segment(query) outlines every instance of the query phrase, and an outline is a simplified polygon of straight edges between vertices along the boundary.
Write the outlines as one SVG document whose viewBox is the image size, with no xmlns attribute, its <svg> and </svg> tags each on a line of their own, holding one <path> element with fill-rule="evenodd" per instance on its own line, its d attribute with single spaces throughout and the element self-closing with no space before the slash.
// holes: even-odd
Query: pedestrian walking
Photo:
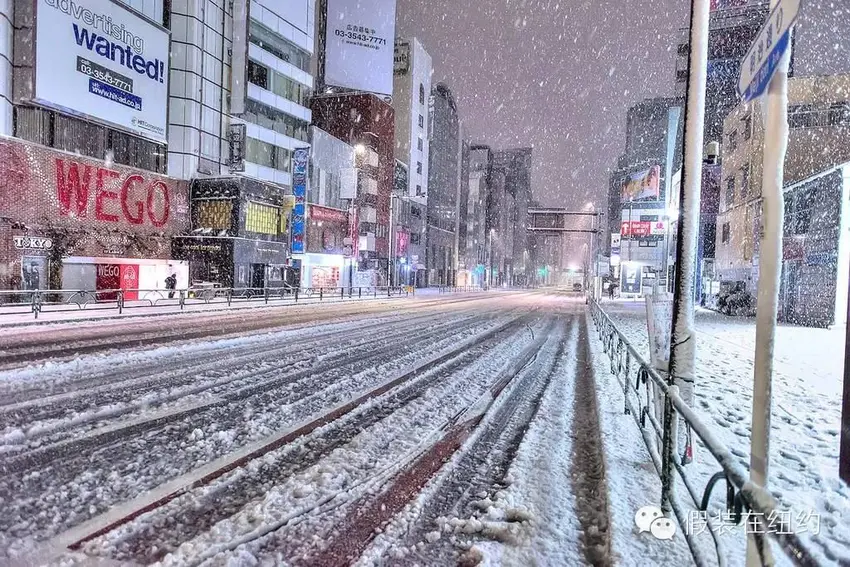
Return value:
<svg viewBox="0 0 850 567">
<path fill-rule="evenodd" d="M 608 288 L 609 294 L 609 299 L 613 300 L 615 294 L 616 284 L 612 282 L 612 283 L 609 284 L 609 290 Z"/>
<path fill-rule="evenodd" d="M 174 298 L 176 286 L 177 279 L 175 274 L 173 273 L 165 279 L 165 285 L 167 290 L 169 290 L 168 294 L 168 298 L 170 299 Z"/>
</svg>

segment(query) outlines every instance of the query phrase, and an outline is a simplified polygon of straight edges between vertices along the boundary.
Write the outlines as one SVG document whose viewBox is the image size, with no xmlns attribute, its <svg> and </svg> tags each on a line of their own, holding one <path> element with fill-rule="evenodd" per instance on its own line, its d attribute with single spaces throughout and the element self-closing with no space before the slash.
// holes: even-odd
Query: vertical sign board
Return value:
<svg viewBox="0 0 850 567">
<path fill-rule="evenodd" d="M 35 45 L 35 102 L 111 124 L 140 136 L 159 142 L 166 142 L 170 48 L 169 32 L 136 12 L 113 0 L 36 0 Z"/>
<path fill-rule="evenodd" d="M 326 84 L 339 87 L 391 96 L 393 91 L 396 0 L 327 0 L 327 25 L 325 41 L 325 68 L 324 79 Z"/>
<path fill-rule="evenodd" d="M 235 115 L 244 114 L 247 89 L 248 45 L 250 13 L 250 0 L 236 0 L 233 4 L 232 44 L 231 49 L 231 73 L 230 114 Z"/>
<path fill-rule="evenodd" d="M 305 251 L 306 217 L 307 172 L 310 148 L 298 148 L 293 151 L 292 160 L 292 185 L 295 202 L 292 213 L 291 234 L 291 254 L 303 254 Z"/>
<path fill-rule="evenodd" d="M 622 265 L 621 270 L 621 284 L 620 289 L 621 293 L 632 294 L 637 294 L 641 293 L 642 281 L 642 267 L 640 264 L 632 263 L 627 263 Z"/>
<path fill-rule="evenodd" d="M 764 93 L 790 43 L 791 31 L 799 13 L 801 0 L 781 0 L 774 8 L 742 61 L 738 87 L 738 92 L 745 103 Z"/>
</svg>

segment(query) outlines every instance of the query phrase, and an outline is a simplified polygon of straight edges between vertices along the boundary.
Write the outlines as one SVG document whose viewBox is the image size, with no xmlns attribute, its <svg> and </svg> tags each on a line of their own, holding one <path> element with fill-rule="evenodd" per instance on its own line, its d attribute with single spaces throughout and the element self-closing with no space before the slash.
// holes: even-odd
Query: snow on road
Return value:
<svg viewBox="0 0 850 567">
<path fill-rule="evenodd" d="M 268 435 L 345 398 L 348 392 L 361 390 L 388 372 L 504 321 L 499 313 L 470 316 L 471 307 L 453 309 L 450 317 L 438 312 L 431 320 L 419 321 L 420 329 L 416 336 L 402 343 L 394 340 L 394 324 L 387 324 L 384 339 L 369 330 L 374 340 L 355 349 L 330 349 L 332 361 L 321 361 L 321 353 L 305 349 L 309 366 L 293 376 L 287 360 L 279 360 L 267 341 L 258 345 L 254 369 L 216 395 L 225 404 L 214 400 L 209 412 L 194 413 L 181 420 L 160 425 L 155 422 L 140 430 L 74 449 L 77 436 L 66 440 L 71 445 L 61 452 L 53 451 L 48 439 L 37 439 L 22 452 L 0 457 L 0 466 L 7 472 L 0 480 L 0 493 L 5 501 L 0 521 L 3 548 L 27 550 L 30 545 L 20 539 L 49 537 L 167 480 Z M 60 365 L 42 369 L 42 377 L 47 384 L 54 369 L 60 376 L 68 368 Z M 47 452 L 49 456 L 22 467 L 29 455 Z M 193 357 L 198 366 L 206 361 L 201 351 Z M 85 366 L 72 362 L 71 367 L 85 372 Z M 122 356 L 112 356 L 111 364 L 120 363 Z M 322 372 L 311 372 L 323 364 L 328 367 Z M 187 375 L 203 379 L 185 368 Z M 165 362 L 174 352 L 164 352 Z M 399 331 L 405 329 L 402 323 L 396 322 Z M 138 421 L 147 415 L 132 416 Z M 290 339 L 282 335 L 281 343 Z"/>
<path fill-rule="evenodd" d="M 346 444 L 337 448 L 317 462 L 276 485 L 263 497 L 252 502 L 239 512 L 217 523 L 207 531 L 184 543 L 162 561 L 164 565 L 187 565 L 198 561 L 198 550 L 203 550 L 200 558 L 215 558 L 217 562 L 226 562 L 229 558 L 254 556 L 271 564 L 312 552 L 320 542 L 331 536 L 338 523 L 344 519 L 345 505 L 362 495 L 375 490 L 402 466 L 440 436 L 440 427 L 461 410 L 471 404 L 492 382 L 499 369 L 510 362 L 512 356 L 531 341 L 532 332 L 523 326 L 502 337 L 477 357 L 470 357 L 470 364 L 441 378 L 438 367 L 417 379 L 428 387 L 407 404 L 370 426 L 363 428 L 360 419 L 372 410 L 390 402 L 391 395 L 374 400 L 347 419 L 358 433 Z M 122 542 L 126 532 L 144 531 L 144 524 L 151 518 L 144 517 L 114 534 L 114 541 Z M 266 467 L 279 459 L 291 459 L 296 448 L 290 447 L 279 452 L 271 453 L 262 460 Z M 207 489 L 226 499 L 229 492 L 217 484 Z M 316 432 L 317 437 L 333 435 L 337 424 Z M 92 546 L 109 549 L 112 539 L 106 538 Z M 173 502 L 175 507 L 185 506 L 193 500 L 190 494 L 186 502 Z M 222 479 L 221 483 L 225 488 L 230 479 Z M 539 324 L 532 328 L 539 331 Z"/>
<path fill-rule="evenodd" d="M 828 330 L 779 325 L 777 329 L 773 386 L 773 418 L 771 431 L 769 487 L 784 510 L 793 510 L 792 522 L 800 534 L 825 562 L 850 561 L 850 491 L 838 478 L 839 439 L 843 367 L 844 329 Z M 727 317 L 710 311 L 698 310 L 696 320 L 697 344 L 695 410 L 747 469 L 749 462 L 755 323 L 752 319 Z M 603 308 L 620 330 L 638 350 L 648 354 L 644 303 L 617 301 L 602 303 Z M 703 448 L 697 447 L 697 462 L 689 467 L 701 486 L 719 468 Z M 742 560 L 743 528 L 738 526 L 729 549 L 737 562 Z M 714 499 L 710 514 L 715 516 L 723 510 L 720 497 Z"/>
</svg>

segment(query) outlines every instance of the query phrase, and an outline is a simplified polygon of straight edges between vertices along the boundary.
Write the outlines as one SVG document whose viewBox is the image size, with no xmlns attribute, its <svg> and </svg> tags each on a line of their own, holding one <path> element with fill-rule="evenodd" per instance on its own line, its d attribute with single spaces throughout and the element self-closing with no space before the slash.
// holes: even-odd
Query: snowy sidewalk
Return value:
<svg viewBox="0 0 850 567">
<path fill-rule="evenodd" d="M 830 330 L 779 325 L 776 336 L 769 486 L 783 510 L 791 510 L 800 534 L 823 561 L 850 561 L 850 492 L 838 478 L 839 439 L 845 333 L 843 328 Z M 695 411 L 747 469 L 749 460 L 755 326 L 755 319 L 729 317 L 700 308 L 696 315 L 697 345 Z M 648 345 L 644 302 L 605 300 L 600 305 L 624 335 L 648 360 Z M 697 463 L 690 466 L 689 472 L 701 488 L 719 466 L 703 451 L 697 450 Z M 742 560 L 744 538 L 739 525 L 729 551 Z M 799 520 L 807 515 L 811 520 L 805 528 Z"/>
</svg>

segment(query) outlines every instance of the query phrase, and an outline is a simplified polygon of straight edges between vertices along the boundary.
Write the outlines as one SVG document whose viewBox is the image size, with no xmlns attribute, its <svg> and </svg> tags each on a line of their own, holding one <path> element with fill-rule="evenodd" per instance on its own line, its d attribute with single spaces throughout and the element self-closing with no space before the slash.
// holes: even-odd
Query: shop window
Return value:
<svg viewBox="0 0 850 567">
<path fill-rule="evenodd" d="M 207 228 L 215 230 L 230 230 L 232 225 L 232 210 L 233 208 L 231 200 L 217 200 L 213 201 L 204 201 L 196 202 L 197 212 L 197 228 Z"/>
<path fill-rule="evenodd" d="M 279 209 L 274 206 L 248 201 L 246 211 L 245 230 L 248 232 L 270 235 L 276 235 L 279 227 Z"/>
</svg>

